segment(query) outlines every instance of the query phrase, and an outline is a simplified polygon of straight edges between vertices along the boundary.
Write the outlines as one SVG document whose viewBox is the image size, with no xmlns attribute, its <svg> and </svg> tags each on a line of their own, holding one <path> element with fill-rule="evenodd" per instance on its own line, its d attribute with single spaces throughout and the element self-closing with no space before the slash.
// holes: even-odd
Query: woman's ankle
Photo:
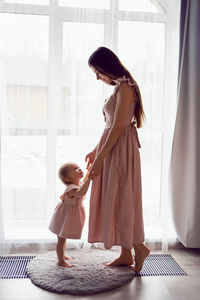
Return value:
<svg viewBox="0 0 200 300">
<path fill-rule="evenodd" d="M 122 247 L 121 250 L 121 255 L 119 256 L 123 256 L 132 257 L 132 249 L 130 248 L 126 248 Z"/>
</svg>

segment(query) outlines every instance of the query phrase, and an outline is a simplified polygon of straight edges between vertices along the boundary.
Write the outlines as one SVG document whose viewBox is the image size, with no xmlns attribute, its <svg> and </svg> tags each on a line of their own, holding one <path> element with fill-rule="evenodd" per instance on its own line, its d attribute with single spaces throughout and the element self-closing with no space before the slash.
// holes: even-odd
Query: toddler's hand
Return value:
<svg viewBox="0 0 200 300">
<path fill-rule="evenodd" d="M 85 158 L 85 162 L 87 162 L 87 166 L 86 168 L 88 171 L 90 167 L 91 170 L 91 166 L 95 159 L 95 152 L 91 152 L 87 154 Z"/>
<path fill-rule="evenodd" d="M 92 166 L 89 176 L 89 178 L 93 180 L 94 178 L 100 174 L 102 168 L 103 162 L 103 160 L 102 160 L 98 158 L 96 159 L 95 160 Z"/>
</svg>

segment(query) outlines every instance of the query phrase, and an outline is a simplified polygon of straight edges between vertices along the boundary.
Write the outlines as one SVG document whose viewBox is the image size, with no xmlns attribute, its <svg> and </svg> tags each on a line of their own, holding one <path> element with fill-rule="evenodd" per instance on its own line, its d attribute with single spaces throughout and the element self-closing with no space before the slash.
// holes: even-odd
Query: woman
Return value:
<svg viewBox="0 0 200 300">
<path fill-rule="evenodd" d="M 85 159 L 88 163 L 87 167 L 92 166 L 89 178 L 93 179 L 91 191 L 88 241 L 91 243 L 98 242 L 103 242 L 106 249 L 108 249 L 115 245 L 121 245 L 121 253 L 118 259 L 106 264 L 108 266 L 129 265 L 133 265 L 132 247 L 135 252 L 135 271 L 139 273 L 145 259 L 149 253 L 149 249 L 143 244 L 144 240 L 144 232 L 142 206 L 141 173 L 139 148 L 140 144 L 138 138 L 136 126 L 140 128 L 145 117 L 139 87 L 129 72 L 122 64 L 116 55 L 109 49 L 105 47 L 99 47 L 90 57 L 88 62 L 89 66 L 95 73 L 97 80 L 101 80 L 107 84 L 115 86 L 113 93 L 104 103 L 103 110 L 106 125 L 102 135 L 98 144 L 93 151 L 86 155 Z"/>
</svg>

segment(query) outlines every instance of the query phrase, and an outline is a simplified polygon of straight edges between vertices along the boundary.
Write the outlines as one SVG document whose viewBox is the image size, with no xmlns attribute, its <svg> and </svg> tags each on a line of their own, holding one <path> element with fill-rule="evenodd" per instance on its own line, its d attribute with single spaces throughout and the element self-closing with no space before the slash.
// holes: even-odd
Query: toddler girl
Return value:
<svg viewBox="0 0 200 300">
<path fill-rule="evenodd" d="M 56 249 L 58 260 L 58 265 L 64 267 L 69 268 L 74 267 L 65 261 L 71 259 L 71 257 L 65 256 L 66 242 L 66 238 L 75 239 L 80 239 L 85 220 L 85 210 L 83 204 L 84 197 L 89 187 L 90 180 L 87 173 L 82 184 L 81 179 L 84 175 L 83 171 L 80 168 L 77 164 L 73 163 L 66 163 L 60 167 L 58 175 L 62 182 L 66 185 L 66 189 L 63 195 L 60 196 L 61 201 L 56 207 L 53 214 L 49 227 L 50 231 L 57 234 L 58 240 L 57 244 Z"/>
</svg>

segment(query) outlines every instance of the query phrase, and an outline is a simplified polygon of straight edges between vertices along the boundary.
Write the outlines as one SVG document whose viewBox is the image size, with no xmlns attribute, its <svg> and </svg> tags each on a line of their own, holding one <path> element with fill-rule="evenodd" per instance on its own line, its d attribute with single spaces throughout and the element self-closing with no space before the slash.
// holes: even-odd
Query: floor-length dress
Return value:
<svg viewBox="0 0 200 300">
<path fill-rule="evenodd" d="M 105 102 L 103 109 L 106 125 L 97 147 L 96 155 L 100 151 L 105 142 L 113 122 L 116 103 L 116 94 L 121 84 L 128 84 L 133 88 L 135 95 L 135 101 L 132 105 L 127 121 L 127 125 L 120 135 L 117 141 L 104 160 L 101 172 L 92 182 L 90 201 L 89 226 L 88 242 L 92 243 L 97 242 L 103 242 L 105 248 L 109 249 L 114 245 L 119 245 L 128 248 L 132 248 L 134 244 L 138 244 L 144 241 L 144 228 L 143 223 L 142 200 L 141 171 L 139 147 L 141 147 L 138 137 L 135 122 L 132 122 L 134 115 L 135 106 L 138 100 L 137 92 L 138 88 L 137 83 L 131 83 L 130 79 L 124 77 L 119 79 L 113 93 Z"/>
</svg>

